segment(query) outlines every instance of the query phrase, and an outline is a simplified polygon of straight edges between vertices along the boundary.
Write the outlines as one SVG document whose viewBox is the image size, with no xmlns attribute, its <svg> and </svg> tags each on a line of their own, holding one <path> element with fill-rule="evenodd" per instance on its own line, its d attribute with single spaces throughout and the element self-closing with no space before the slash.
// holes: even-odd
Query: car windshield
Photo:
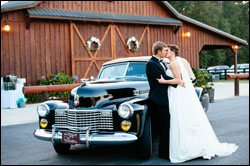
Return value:
<svg viewBox="0 0 250 166">
<path fill-rule="evenodd" d="M 101 71 L 98 76 L 97 79 L 98 80 L 117 80 L 136 81 L 145 81 L 147 80 L 146 73 L 146 63 L 136 62 L 125 62 L 127 63 L 122 63 L 114 64 L 102 67 Z"/>
<path fill-rule="evenodd" d="M 240 69 L 240 65 L 238 63 L 237 65 L 237 69 Z M 230 68 L 230 69 L 234 69 L 234 65 L 233 64 Z"/>
<path fill-rule="evenodd" d="M 229 67 L 227 66 L 218 66 L 218 69 L 229 69 Z"/>
<path fill-rule="evenodd" d="M 242 64 L 240 68 L 243 69 L 249 68 L 249 64 Z"/>
</svg>

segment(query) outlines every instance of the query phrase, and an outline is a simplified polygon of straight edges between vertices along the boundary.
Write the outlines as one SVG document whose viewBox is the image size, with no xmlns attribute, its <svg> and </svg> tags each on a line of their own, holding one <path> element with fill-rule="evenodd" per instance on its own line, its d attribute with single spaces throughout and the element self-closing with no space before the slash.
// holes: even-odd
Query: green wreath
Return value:
<svg viewBox="0 0 250 166">
<path fill-rule="evenodd" d="M 97 38 L 93 36 L 87 41 L 88 50 L 96 50 L 100 49 L 101 43 L 100 45 L 100 40 Z M 92 48 L 91 46 L 93 42 L 97 44 L 97 48 Z"/>
<path fill-rule="evenodd" d="M 133 36 L 127 40 L 127 45 L 129 50 L 132 51 L 137 51 L 139 48 L 139 41 Z M 134 42 L 135 46 L 132 50 L 131 46 L 131 42 Z"/>
</svg>

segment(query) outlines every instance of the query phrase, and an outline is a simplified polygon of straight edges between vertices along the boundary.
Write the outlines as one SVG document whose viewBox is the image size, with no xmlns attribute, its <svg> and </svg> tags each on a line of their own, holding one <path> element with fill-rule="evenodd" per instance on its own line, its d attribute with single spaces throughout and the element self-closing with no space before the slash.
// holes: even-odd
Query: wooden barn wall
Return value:
<svg viewBox="0 0 250 166">
<path fill-rule="evenodd" d="M 2 15 L 3 18 L 1 24 L 2 26 L 4 21 L 5 16 L 8 18 L 8 22 L 12 28 L 11 27 L 11 32 L 7 33 L 1 31 L 1 76 L 5 76 L 11 74 L 13 74 L 20 78 L 26 78 L 27 85 L 37 85 L 42 76 L 45 76 L 48 80 L 51 75 L 62 71 L 67 73 L 67 74 L 71 75 L 70 47 L 69 24 L 68 22 L 58 22 L 54 20 L 52 21 L 31 21 L 29 29 L 26 29 L 26 23 L 23 12 L 9 12 L 7 15 L 5 14 Z"/>
<path fill-rule="evenodd" d="M 199 68 L 199 53 L 204 45 L 222 45 L 231 46 L 236 43 L 216 34 L 184 22 L 182 27 L 174 34 L 175 27 L 171 26 L 142 25 L 132 24 L 84 23 L 75 21 L 71 24 L 67 21 L 47 20 L 39 19 L 31 21 L 29 29 L 26 29 L 25 9 L 20 11 L 2 13 L 1 25 L 2 27 L 6 19 L 12 28 L 11 32 L 7 33 L 1 31 L 1 77 L 6 75 L 13 74 L 20 78 L 27 78 L 27 85 L 37 85 L 42 75 L 49 79 L 51 75 L 60 72 L 65 72 L 69 75 L 72 75 L 72 71 L 81 78 L 85 76 L 86 78 L 92 75 L 96 77 L 102 64 L 109 60 L 123 57 L 152 55 L 151 50 L 153 43 L 160 40 L 168 44 L 177 44 L 180 49 L 180 56 L 184 57 L 190 62 L 192 67 Z M 119 6 L 122 3 L 129 5 L 131 2 L 110 2 L 106 1 L 101 3 L 105 8 L 98 7 L 94 8 L 94 2 L 65 2 L 61 3 L 52 1 L 43 3 L 38 7 L 50 6 L 54 6 L 52 8 L 59 6 L 63 9 L 73 10 L 85 10 L 89 6 L 88 11 L 97 11 L 97 9 L 103 12 L 108 9 L 113 8 L 114 12 L 122 12 L 125 14 L 132 14 L 128 12 L 129 7 L 125 10 L 118 10 L 117 7 L 111 7 L 113 3 Z M 94 51 L 89 52 L 83 44 L 77 33 L 80 33 L 85 42 L 92 36 L 98 37 L 102 42 L 101 48 L 97 53 Z M 126 47 L 126 41 L 130 36 L 135 36 L 140 42 L 140 49 L 136 52 L 130 52 Z M 151 13 L 147 10 L 144 14 L 143 11 L 146 5 L 142 6 L 138 9 L 137 14 L 141 15 L 143 14 L 147 15 L 160 16 L 161 11 L 157 10 Z M 182 33 L 187 31 L 191 32 L 191 38 L 186 38 L 182 37 Z M 151 3 L 155 5 L 152 9 L 159 7 L 157 2 Z M 75 4 L 81 4 L 79 9 L 75 9 Z M 140 1 L 135 3 L 138 5 L 144 4 Z M 165 13 L 165 18 L 169 15 Z M 72 29 L 72 33 L 70 30 L 73 24 Z M 71 33 L 72 35 L 72 44 L 71 41 Z"/>
<path fill-rule="evenodd" d="M 41 3 L 35 8 L 55 9 L 64 10 L 84 11 L 91 12 L 109 13 L 118 14 L 144 15 L 145 16 L 166 17 L 170 17 L 170 15 L 160 6 L 161 4 L 160 2 L 148 1 L 45 1 Z"/>
<path fill-rule="evenodd" d="M 171 26 L 156 26 L 138 25 L 134 26 L 133 24 L 108 24 L 88 23 L 83 24 L 80 22 L 74 23 L 73 34 L 73 56 L 75 60 L 72 61 L 73 69 L 73 74 L 81 78 L 88 78 L 91 76 L 97 76 L 102 64 L 103 63 L 109 60 L 120 58 L 135 56 L 152 56 L 152 46 L 154 42 L 158 41 L 162 41 L 168 44 L 175 44 L 179 46 L 180 50 L 179 55 L 187 59 L 190 63 L 192 67 L 199 68 L 199 53 L 202 49 L 204 45 L 223 45 L 230 46 L 234 43 L 229 42 L 215 34 L 211 33 L 205 32 L 187 24 L 185 24 L 174 34 L 175 27 Z M 85 43 L 91 36 L 95 36 L 101 40 L 101 46 L 100 50 L 96 51 L 88 51 L 86 46 L 82 45 L 82 39 Z M 139 40 L 140 44 L 139 48 L 136 52 L 132 52 L 127 49 L 126 42 L 128 38 L 134 36 Z M 186 38 L 181 35 L 188 31 L 191 33 L 191 38 Z"/>
</svg>

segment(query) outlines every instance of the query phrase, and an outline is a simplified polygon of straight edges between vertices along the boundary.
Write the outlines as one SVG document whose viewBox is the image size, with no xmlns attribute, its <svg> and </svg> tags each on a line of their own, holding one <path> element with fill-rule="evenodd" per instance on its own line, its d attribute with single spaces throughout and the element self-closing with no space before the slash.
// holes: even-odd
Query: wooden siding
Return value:
<svg viewBox="0 0 250 166">
<path fill-rule="evenodd" d="M 174 26 L 126 24 L 95 23 L 79 22 L 73 22 L 58 20 L 39 19 L 31 20 L 29 29 L 26 28 L 27 23 L 26 10 L 21 10 L 17 11 L 2 13 L 1 26 L 3 26 L 6 19 L 12 28 L 10 33 L 1 32 L 1 77 L 6 75 L 13 74 L 20 78 L 27 78 L 27 85 L 37 85 L 41 77 L 44 76 L 48 79 L 54 74 L 62 71 L 69 75 L 76 75 L 80 78 L 87 78 L 92 75 L 96 77 L 102 64 L 108 60 L 125 57 L 136 56 L 148 56 L 152 55 L 151 50 L 153 43 L 160 40 L 168 44 L 177 44 L 180 49 L 180 56 L 184 57 L 190 62 L 192 67 L 199 68 L 199 53 L 205 45 L 217 45 L 230 47 L 235 43 L 214 33 L 206 31 L 202 29 L 184 22 L 182 27 L 179 28 L 176 34 L 174 32 L 176 28 Z M 43 8 L 52 8 L 70 10 L 101 12 L 124 14 L 133 14 L 151 16 L 161 16 L 168 17 L 171 15 L 159 7 L 158 2 L 142 1 L 113 1 L 91 2 L 85 1 L 81 2 L 71 1 L 63 1 L 59 2 L 55 1 L 46 1 L 41 3 L 38 7 Z M 97 51 L 88 51 L 85 42 L 92 36 L 97 36 L 101 41 L 101 48 Z M 140 44 L 139 50 L 136 52 L 129 51 L 126 45 L 127 38 L 134 36 L 139 40 Z M 187 31 L 191 32 L 191 38 L 184 38 L 181 34 Z M 130 9 L 131 5 L 133 10 Z"/>
<path fill-rule="evenodd" d="M 60 1 L 45 1 L 41 3 L 35 8 L 51 9 L 68 10 L 80 11 L 95 12 L 105 13 L 122 14 L 140 15 L 145 16 L 167 17 L 171 17 L 170 16 L 160 5 L 160 3 L 158 3 L 151 1 Z"/>
<path fill-rule="evenodd" d="M 79 22 L 77 23 L 72 23 L 72 34 L 73 36 L 72 41 L 73 45 L 72 62 L 72 74 L 76 75 L 80 78 L 88 78 L 91 76 L 97 76 L 102 63 L 109 60 L 120 58 L 135 56 L 148 56 L 152 55 L 151 48 L 154 42 L 158 41 L 162 41 L 168 44 L 174 44 L 178 45 L 180 49 L 180 53 L 179 55 L 187 59 L 191 64 L 194 68 L 199 68 L 199 53 L 204 45 L 220 45 L 231 46 L 233 43 L 227 41 L 210 33 L 205 33 L 200 30 L 191 26 L 187 25 L 182 26 L 176 34 L 174 34 L 175 27 L 169 26 L 153 26 L 141 25 L 133 26 L 135 25 L 113 24 L 101 24 L 87 23 L 83 24 Z M 89 51 L 85 43 L 92 35 L 100 39 L 101 43 L 101 48 L 97 51 Z M 139 41 L 140 44 L 139 49 L 135 52 L 129 51 L 126 45 L 126 41 L 130 36 L 135 36 Z M 187 31 L 191 32 L 191 38 L 186 38 L 181 35 Z"/>
<path fill-rule="evenodd" d="M 30 24 L 30 28 L 26 30 L 26 23 L 22 21 L 8 21 L 8 22 L 12 28 L 11 32 L 7 33 L 1 31 L 1 47 L 2 51 L 1 56 L 1 77 L 6 75 L 13 74 L 20 78 L 26 78 L 27 84 L 33 85 L 37 85 L 42 76 L 46 76 L 47 79 L 49 79 L 51 75 L 63 71 L 70 75 L 71 75 L 70 47 L 69 28 L 69 22 L 43 21 L 32 21 Z M 3 22 L 0 24 L 3 25 Z"/>
</svg>

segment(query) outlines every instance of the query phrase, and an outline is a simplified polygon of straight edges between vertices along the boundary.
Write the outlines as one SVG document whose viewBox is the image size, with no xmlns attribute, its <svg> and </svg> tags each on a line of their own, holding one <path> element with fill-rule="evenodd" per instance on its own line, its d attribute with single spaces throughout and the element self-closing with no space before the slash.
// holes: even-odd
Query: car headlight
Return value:
<svg viewBox="0 0 250 166">
<path fill-rule="evenodd" d="M 127 119 L 131 117 L 133 115 L 134 111 L 133 107 L 129 104 L 125 103 L 123 104 L 121 104 L 118 109 L 118 113 L 121 118 Z"/>
<path fill-rule="evenodd" d="M 123 120 L 121 124 L 121 128 L 125 131 L 128 131 L 129 130 L 131 126 L 131 122 L 127 120 Z"/>
<path fill-rule="evenodd" d="M 40 125 L 42 128 L 46 128 L 48 124 L 48 121 L 47 120 L 43 118 L 42 120 L 41 118 Z"/>
<path fill-rule="evenodd" d="M 45 104 L 39 104 L 37 108 L 38 115 L 42 117 L 44 117 L 48 115 L 49 113 L 49 107 Z"/>
</svg>

